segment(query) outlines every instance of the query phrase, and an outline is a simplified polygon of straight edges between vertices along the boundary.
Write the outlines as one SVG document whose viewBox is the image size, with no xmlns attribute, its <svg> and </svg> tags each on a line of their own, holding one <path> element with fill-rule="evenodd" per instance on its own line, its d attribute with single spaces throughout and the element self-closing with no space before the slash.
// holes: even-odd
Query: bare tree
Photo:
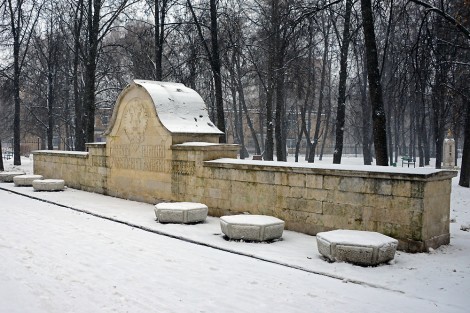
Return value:
<svg viewBox="0 0 470 313">
<path fill-rule="evenodd" d="M 309 152 L 308 161 L 309 163 L 313 163 L 315 157 L 316 149 L 320 135 L 320 130 L 323 111 L 324 104 L 323 103 L 325 96 L 325 87 L 327 75 L 331 75 L 328 70 L 328 60 L 330 28 L 331 28 L 330 19 L 327 19 L 327 21 L 323 20 L 323 30 L 324 42 L 322 62 L 322 67 L 320 83 L 319 97 L 315 128 L 313 137 L 313 141 Z"/>
<path fill-rule="evenodd" d="M 344 25 L 342 38 L 340 62 L 340 68 L 338 92 L 338 101 L 336 119 L 336 139 L 335 148 L 333 156 L 333 164 L 340 164 L 343 150 L 344 132 L 345 119 L 346 101 L 346 89 L 347 67 L 348 54 L 350 39 L 350 21 L 353 3 L 353 0 L 346 0 L 346 9 L 344 19 Z"/>
<path fill-rule="evenodd" d="M 373 133 L 376 156 L 376 164 L 380 166 L 388 166 L 387 140 L 386 125 L 386 120 L 383 102 L 382 89 L 378 65 L 377 49 L 374 26 L 374 22 L 372 9 L 371 0 L 361 0 L 361 9 L 363 20 L 363 25 L 367 62 L 367 67 L 369 88 L 370 100 L 372 107 Z"/>
<path fill-rule="evenodd" d="M 165 19 L 167 11 L 168 0 L 154 0 L 154 16 L 155 52 L 155 80 L 160 81 L 163 79 L 162 63 L 163 57 L 163 50 L 165 38 Z"/>
<path fill-rule="evenodd" d="M 11 37 L 13 52 L 13 71 L 11 79 L 13 83 L 13 87 L 14 117 L 13 127 L 14 149 L 14 165 L 21 165 L 20 152 L 21 128 L 21 108 L 20 87 L 21 83 L 20 78 L 33 31 L 37 22 L 42 3 L 35 1 L 31 1 L 21 0 L 17 1 L 7 0 L 2 3 L 2 15 L 4 19 L 9 20 Z"/>
<path fill-rule="evenodd" d="M 221 66 L 220 61 L 219 50 L 217 16 L 217 0 L 210 0 L 210 28 L 211 50 L 205 41 L 201 25 L 190 0 L 186 0 L 195 24 L 201 41 L 207 54 L 212 72 L 214 81 L 216 108 L 216 119 L 217 127 L 225 134 L 220 137 L 220 142 L 224 143 L 226 142 L 225 133 L 225 122 L 222 88 Z"/>
<path fill-rule="evenodd" d="M 121 0 L 111 4 L 101 0 L 86 0 L 83 7 L 86 12 L 86 42 L 83 48 L 84 52 L 84 78 L 83 117 L 81 128 L 77 129 L 76 132 L 84 132 L 86 141 L 90 142 L 94 141 L 95 120 L 96 102 L 95 104 L 96 90 L 96 78 L 97 64 L 101 46 L 105 37 L 111 30 L 115 22 L 123 11 L 138 0 Z M 77 141 L 77 150 L 84 150 L 85 146 L 79 146 Z"/>
</svg>

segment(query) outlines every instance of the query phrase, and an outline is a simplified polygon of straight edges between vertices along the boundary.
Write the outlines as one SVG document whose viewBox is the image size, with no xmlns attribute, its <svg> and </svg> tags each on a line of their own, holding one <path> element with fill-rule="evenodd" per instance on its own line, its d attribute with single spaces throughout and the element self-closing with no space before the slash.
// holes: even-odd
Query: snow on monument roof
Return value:
<svg viewBox="0 0 470 313">
<path fill-rule="evenodd" d="M 208 116 L 206 105 L 200 95 L 195 91 L 180 83 L 140 80 L 134 80 L 134 84 L 144 87 L 152 99 L 156 108 L 157 114 L 162 124 L 172 133 L 191 133 L 214 134 L 223 134 L 213 123 Z"/>
</svg>

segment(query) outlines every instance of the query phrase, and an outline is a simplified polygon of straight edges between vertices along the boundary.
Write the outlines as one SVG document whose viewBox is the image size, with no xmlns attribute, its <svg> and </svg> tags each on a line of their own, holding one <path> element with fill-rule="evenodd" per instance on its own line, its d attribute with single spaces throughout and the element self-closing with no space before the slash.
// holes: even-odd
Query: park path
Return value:
<svg viewBox="0 0 470 313">
<path fill-rule="evenodd" d="M 0 190 L 0 312 L 230 312 L 405 312 L 425 311 L 430 312 L 443 312 L 433 302 L 384 289 L 350 283 L 263 261 L 167 237 L 44 202 Z M 460 312 L 457 308 L 445 307 L 446 312 Z"/>
</svg>

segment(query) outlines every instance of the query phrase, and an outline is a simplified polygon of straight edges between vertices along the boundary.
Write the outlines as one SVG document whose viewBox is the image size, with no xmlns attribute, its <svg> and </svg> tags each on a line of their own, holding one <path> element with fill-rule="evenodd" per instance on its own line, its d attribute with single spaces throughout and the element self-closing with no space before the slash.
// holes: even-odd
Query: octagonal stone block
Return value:
<svg viewBox="0 0 470 313">
<path fill-rule="evenodd" d="M 271 216 L 259 215 L 251 215 L 241 214 L 243 215 L 222 216 L 220 219 L 220 225 L 222 231 L 229 239 L 251 241 L 268 241 L 281 238 L 285 225 L 284 221 Z"/>
<path fill-rule="evenodd" d="M 32 186 L 32 182 L 35 180 L 42 180 L 44 176 L 40 175 L 20 175 L 13 177 L 13 179 L 14 185 L 18 187 L 21 186 Z"/>
<path fill-rule="evenodd" d="M 65 186 L 65 184 L 64 180 L 60 179 L 46 179 L 42 180 L 35 180 L 31 183 L 35 191 L 60 191 L 64 190 Z"/>
<path fill-rule="evenodd" d="M 205 205 L 200 203 L 184 202 L 174 202 L 172 203 L 162 203 L 156 204 L 154 209 L 157 221 L 161 223 L 182 223 L 184 224 L 201 222 L 205 221 L 208 213 L 208 207 Z"/>
<path fill-rule="evenodd" d="M 23 172 L 15 171 L 11 171 L 13 172 L 0 172 L 0 182 L 13 182 L 13 178 L 17 176 L 24 175 L 26 174 Z"/>
<path fill-rule="evenodd" d="M 318 250 L 323 256 L 333 262 L 338 261 L 342 261 L 364 266 L 374 266 L 389 261 L 393 259 L 399 242 L 395 239 L 376 232 L 349 230 L 335 230 L 327 232 L 321 232 L 316 235 Z"/>
</svg>

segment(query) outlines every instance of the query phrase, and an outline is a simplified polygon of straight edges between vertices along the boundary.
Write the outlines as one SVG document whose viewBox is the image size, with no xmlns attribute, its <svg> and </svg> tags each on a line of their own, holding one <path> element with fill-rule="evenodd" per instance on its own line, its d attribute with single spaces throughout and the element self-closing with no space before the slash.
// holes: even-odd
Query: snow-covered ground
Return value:
<svg viewBox="0 0 470 313">
<path fill-rule="evenodd" d="M 71 189 L 55 193 L 36 193 L 29 187 L 15 187 L 11 184 L 0 183 L 0 312 L 284 312 L 422 312 L 470 312 L 470 232 L 460 230 L 470 223 L 470 190 L 457 185 L 458 177 L 453 180 L 451 211 L 451 244 L 427 253 L 413 254 L 399 252 L 390 264 L 368 268 L 342 263 L 329 263 L 320 258 L 316 245 L 315 237 L 289 231 L 284 231 L 283 240 L 268 244 L 225 241 L 222 237 L 218 219 L 209 217 L 204 224 L 190 225 L 158 224 L 155 220 L 153 205 L 125 200 Z M 23 158 L 21 169 L 32 173 L 32 161 Z M 343 164 L 358 165 L 363 161 L 358 158 L 343 158 Z M 14 168 L 9 160 L 5 165 L 8 171 Z M 325 158 L 322 162 L 329 164 L 332 159 Z"/>
</svg>

